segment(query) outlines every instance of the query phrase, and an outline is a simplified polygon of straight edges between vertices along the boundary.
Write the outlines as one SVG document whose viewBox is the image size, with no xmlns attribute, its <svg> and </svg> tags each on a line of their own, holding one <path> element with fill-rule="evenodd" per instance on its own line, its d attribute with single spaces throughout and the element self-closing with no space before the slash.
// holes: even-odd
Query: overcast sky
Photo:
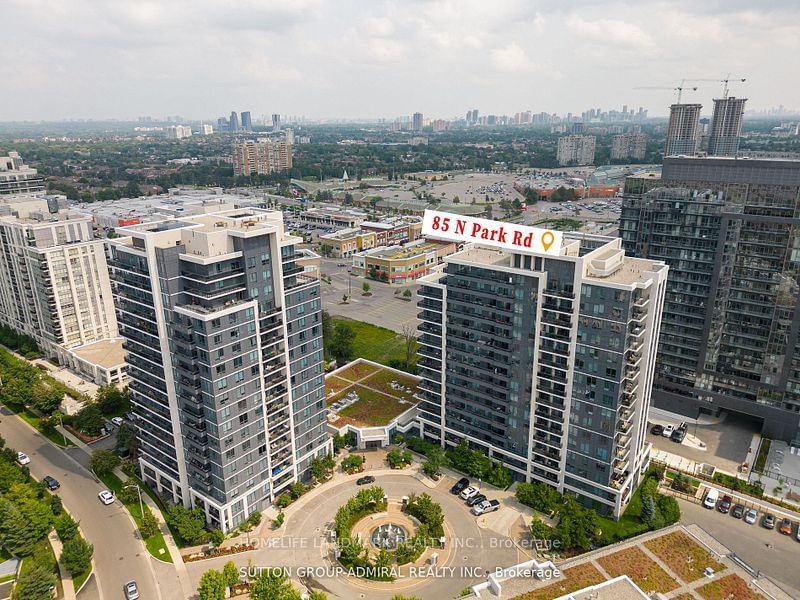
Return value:
<svg viewBox="0 0 800 600">
<path fill-rule="evenodd" d="M 779 105 L 800 109 L 800 0 L 693 0 L 606 2 L 595 0 L 165 0 L 1 0 L 0 5 L 0 121 L 75 118 L 134 118 L 141 115 L 207 118 L 250 109 L 255 119 L 273 112 L 317 118 L 394 117 L 420 111 L 427 116 L 449 118 L 476 107 L 483 114 L 512 114 L 518 111 L 577 112 L 590 108 L 647 107 L 651 115 L 664 114 L 674 97 L 669 90 L 637 90 L 637 86 L 677 86 L 682 78 L 720 78 L 729 72 L 748 81 L 732 88 L 735 94 L 749 97 L 748 108 L 763 109 Z M 710 82 L 683 97 L 708 106 L 722 86 Z"/>
</svg>

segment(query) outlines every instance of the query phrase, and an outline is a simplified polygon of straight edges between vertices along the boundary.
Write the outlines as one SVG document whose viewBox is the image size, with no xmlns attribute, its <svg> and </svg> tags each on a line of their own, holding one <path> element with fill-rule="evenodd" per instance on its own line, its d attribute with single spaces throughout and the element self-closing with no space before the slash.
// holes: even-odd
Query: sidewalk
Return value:
<svg viewBox="0 0 800 600">
<path fill-rule="evenodd" d="M 57 561 L 60 576 L 62 584 L 63 596 L 65 600 L 76 600 L 76 591 L 74 588 L 72 577 L 60 562 L 63 545 L 55 530 L 51 530 L 48 536 L 49 541 L 51 545 Z M 94 562 L 92 559 L 91 566 L 92 572 L 95 569 Z"/>
</svg>

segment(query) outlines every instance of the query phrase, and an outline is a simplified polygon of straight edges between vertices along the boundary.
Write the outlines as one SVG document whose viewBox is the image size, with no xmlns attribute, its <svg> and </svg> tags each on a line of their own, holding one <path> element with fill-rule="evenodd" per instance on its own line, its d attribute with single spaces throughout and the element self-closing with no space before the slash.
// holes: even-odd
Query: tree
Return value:
<svg viewBox="0 0 800 600">
<path fill-rule="evenodd" d="M 73 538 L 79 534 L 79 523 L 72 518 L 68 513 L 64 513 L 59 519 L 57 519 L 54 525 L 56 532 L 63 543 L 64 542 Z"/>
<path fill-rule="evenodd" d="M 50 499 L 50 504 L 51 510 L 54 516 L 58 516 L 62 514 L 63 510 L 63 506 L 61 498 L 57 494 L 53 494 Z"/>
<path fill-rule="evenodd" d="M 656 510 L 654 501 L 652 495 L 648 494 L 643 500 L 641 513 L 640 517 L 643 523 L 650 525 L 653 521 L 656 515 Z"/>
<path fill-rule="evenodd" d="M 40 564 L 35 564 L 32 568 L 22 570 L 19 578 L 14 588 L 12 596 L 13 600 L 52 600 L 52 591 L 56 583 L 56 579 L 54 573 L 45 566 Z"/>
<path fill-rule="evenodd" d="M 144 512 L 141 519 L 139 528 L 141 536 L 145 539 L 147 539 L 159 532 L 159 522 L 148 506 L 144 506 Z"/>
<path fill-rule="evenodd" d="M 404 298 L 410 298 L 414 295 L 413 294 L 410 289 L 405 289 L 402 294 Z"/>
<path fill-rule="evenodd" d="M 24 484 L 15 484 L 9 489 L 4 498 L 0 498 L 0 544 L 13 554 L 24 556 L 30 555 L 33 551 L 36 542 L 44 538 L 49 532 L 53 522 L 53 515 L 49 504 L 40 500 L 32 487 Z"/>
<path fill-rule="evenodd" d="M 64 396 L 63 392 L 57 389 L 43 383 L 39 383 L 30 390 L 31 397 L 30 404 L 33 408 L 47 415 L 51 414 L 58 409 Z"/>
<path fill-rule="evenodd" d="M 522 482 L 517 484 L 516 491 L 516 497 L 519 502 L 546 514 L 553 512 L 562 502 L 562 496 L 556 489 L 547 484 L 535 482 L 535 483 Z"/>
<path fill-rule="evenodd" d="M 407 364 L 411 364 L 416 355 L 417 344 L 416 329 L 412 326 L 408 324 L 404 324 L 402 328 L 402 336 L 404 341 L 405 355 Z"/>
<path fill-rule="evenodd" d="M 97 450 L 92 453 L 90 464 L 92 471 L 99 476 L 106 475 L 112 473 L 115 468 L 121 464 L 121 458 L 112 452 L 105 450 Z"/>
<path fill-rule="evenodd" d="M 223 577 L 225 581 L 227 587 L 232 590 L 233 586 L 239 583 L 239 572 L 234 562 L 229 560 L 224 566 L 222 572 Z"/>
<path fill-rule="evenodd" d="M 495 462 L 487 476 L 487 481 L 494 486 L 501 488 L 507 488 L 513 483 L 513 479 L 509 470 L 505 466 L 498 462 Z"/>
<path fill-rule="evenodd" d="M 275 571 L 268 569 L 260 572 L 257 576 L 252 584 L 250 595 L 251 600 L 301 600 L 301 594 L 295 590 L 287 580 L 285 576 Z"/>
<path fill-rule="evenodd" d="M 370 289 L 370 287 L 369 283 L 365 282 L 362 285 L 362 290 L 365 295 L 369 293 Z"/>
<path fill-rule="evenodd" d="M 88 435 L 97 435 L 106 422 L 99 408 L 94 403 L 88 403 L 73 417 L 73 426 L 80 431 Z"/>
<path fill-rule="evenodd" d="M 139 496 L 139 492 L 137 489 L 137 484 L 134 480 L 129 478 L 124 483 L 121 489 L 116 494 L 118 499 L 124 504 L 132 504 L 138 502 Z"/>
<path fill-rule="evenodd" d="M 534 517 L 531 526 L 531 534 L 535 542 L 547 542 L 553 537 L 553 530 L 539 518 Z"/>
<path fill-rule="evenodd" d="M 327 600 L 327 595 L 322 592 L 316 591 L 311 591 L 308 596 L 308 600 Z"/>
<path fill-rule="evenodd" d="M 210 569 L 201 576 L 198 592 L 199 600 L 225 600 L 226 581 L 223 574 L 216 570 Z"/>
<path fill-rule="evenodd" d="M 426 460 L 423 464 L 423 471 L 430 477 L 434 478 L 441 474 L 441 468 L 445 461 L 446 457 L 444 450 L 439 446 L 432 446 L 428 451 L 426 455 Z"/>
<path fill-rule="evenodd" d="M 81 536 L 76 536 L 64 543 L 60 561 L 63 566 L 75 577 L 84 573 L 90 568 L 93 551 L 93 546 L 87 542 Z"/>
<path fill-rule="evenodd" d="M 322 310 L 322 323 L 323 343 L 326 355 L 330 356 L 330 345 L 332 344 L 334 336 L 334 327 L 333 322 L 328 311 Z"/>
<path fill-rule="evenodd" d="M 126 390 L 121 390 L 114 385 L 109 384 L 98 388 L 95 398 L 96 405 L 104 415 L 115 415 L 130 410 L 130 393 Z"/>
<path fill-rule="evenodd" d="M 182 540 L 188 544 L 193 545 L 204 543 L 208 540 L 209 533 L 205 529 L 205 518 L 202 511 L 198 506 L 191 510 L 186 508 L 182 505 L 172 505 L 167 508 L 167 521 L 172 529 L 176 531 Z"/>
<path fill-rule="evenodd" d="M 352 360 L 354 353 L 353 344 L 356 334 L 351 325 L 345 322 L 338 322 L 335 327 L 335 331 L 332 343 L 330 347 L 330 351 L 338 365 L 342 365 Z"/>
</svg>

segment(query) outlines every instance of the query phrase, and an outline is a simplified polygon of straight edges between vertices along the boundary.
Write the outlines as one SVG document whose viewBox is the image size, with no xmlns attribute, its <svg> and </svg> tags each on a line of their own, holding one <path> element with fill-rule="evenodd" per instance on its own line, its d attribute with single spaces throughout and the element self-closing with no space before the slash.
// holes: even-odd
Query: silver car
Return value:
<svg viewBox="0 0 800 600">
<path fill-rule="evenodd" d="M 754 524 L 757 519 L 758 513 L 755 509 L 751 508 L 745 513 L 744 520 L 747 524 Z"/>
<path fill-rule="evenodd" d="M 124 588 L 125 596 L 126 600 L 139 600 L 139 595 L 138 588 L 136 582 L 132 580 L 125 584 Z"/>
</svg>

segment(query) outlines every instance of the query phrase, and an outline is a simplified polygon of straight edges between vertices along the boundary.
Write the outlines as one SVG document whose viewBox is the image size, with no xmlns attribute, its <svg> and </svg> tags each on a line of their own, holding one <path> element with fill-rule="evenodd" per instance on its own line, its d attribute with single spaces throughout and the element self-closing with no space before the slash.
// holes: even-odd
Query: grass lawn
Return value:
<svg viewBox="0 0 800 600">
<path fill-rule="evenodd" d="M 351 391 L 355 391 L 359 395 L 359 400 L 353 404 L 341 410 L 337 414 L 350 420 L 355 424 L 365 426 L 377 426 L 386 425 L 394 418 L 412 407 L 412 403 L 402 403 L 399 399 L 375 391 L 356 384 L 347 390 L 340 393 L 330 399 L 329 404 L 338 400 Z"/>
<path fill-rule="evenodd" d="M 90 567 L 85 573 L 73 578 L 73 587 L 76 593 L 77 593 L 88 578 L 92 572 Z"/>
<path fill-rule="evenodd" d="M 590 563 L 586 563 L 566 569 L 562 573 L 563 579 L 547 586 L 515 597 L 513 600 L 551 600 L 571 593 L 589 586 L 596 585 L 605 581 L 605 577 Z"/>
<path fill-rule="evenodd" d="M 675 573 L 686 582 L 692 582 L 702 578 L 707 567 L 711 567 L 716 573 L 727 568 L 723 564 L 718 562 L 705 550 L 680 530 L 645 542 L 645 546 L 663 561 Z"/>
<path fill-rule="evenodd" d="M 0 584 L 15 580 L 15 574 L 10 574 L 0 578 Z"/>
<path fill-rule="evenodd" d="M 766 598 L 750 589 L 745 581 L 737 575 L 732 574 L 725 577 L 718 579 L 700 587 L 695 590 L 700 596 L 706 600 L 725 600 L 729 598 L 734 598 L 737 600 L 756 600 Z"/>
<path fill-rule="evenodd" d="M 43 435 L 52 442 L 61 447 L 72 447 L 74 446 L 67 438 L 65 446 L 65 439 L 61 434 L 54 430 L 44 431 L 41 427 L 41 418 L 26 408 L 15 405 L 6 404 L 5 406 Z"/>
<path fill-rule="evenodd" d="M 633 547 L 602 557 L 597 560 L 601 567 L 613 577 L 617 577 L 626 574 L 647 594 L 652 592 L 667 593 L 677 588 L 678 584 L 662 569 L 638 547 Z"/>
<path fill-rule="evenodd" d="M 340 378 L 336 376 L 328 376 L 325 380 L 325 385 L 326 395 L 332 395 L 343 390 L 352 385 L 352 381 Z"/>
<path fill-rule="evenodd" d="M 336 377 L 351 383 L 355 382 L 370 375 L 379 371 L 380 367 L 367 363 L 360 362 L 352 365 L 343 370 L 337 372 Z"/>
<path fill-rule="evenodd" d="M 603 517 L 598 515 L 598 523 L 602 532 L 603 546 L 617 541 L 626 539 L 645 532 L 649 530 L 648 526 L 640 521 L 640 517 L 642 506 L 642 501 L 638 487 L 633 495 L 629 504 L 625 511 L 618 521 L 611 518 Z"/>
<path fill-rule="evenodd" d="M 340 322 L 347 322 L 356 334 L 353 344 L 354 355 L 379 363 L 388 365 L 389 360 L 394 359 L 405 360 L 406 356 L 405 347 L 405 342 L 402 336 L 393 331 L 364 322 L 338 317 L 331 318 L 334 326 Z M 412 361 L 416 363 L 416 344 L 415 351 Z"/>
<path fill-rule="evenodd" d="M 145 540 L 145 544 L 151 555 L 165 562 L 172 562 L 171 556 L 168 550 L 162 533 L 159 530 L 156 534 Z M 115 474 L 111 473 L 103 476 L 98 476 L 108 488 L 108 489 L 116 494 L 122 489 L 123 483 Z M 142 515 L 138 499 L 133 502 L 125 505 L 139 528 Z M 146 486 L 142 485 L 142 493 L 146 493 Z M 159 552 L 163 549 L 164 552 Z"/>
<path fill-rule="evenodd" d="M 381 391 L 387 394 L 399 397 L 409 401 L 413 401 L 413 396 L 416 392 L 418 383 L 415 379 L 409 376 L 403 376 L 388 370 L 383 370 L 371 375 L 365 380 L 360 383 L 363 385 Z M 392 380 L 397 382 L 412 391 L 402 391 L 393 389 L 391 385 Z"/>
</svg>

